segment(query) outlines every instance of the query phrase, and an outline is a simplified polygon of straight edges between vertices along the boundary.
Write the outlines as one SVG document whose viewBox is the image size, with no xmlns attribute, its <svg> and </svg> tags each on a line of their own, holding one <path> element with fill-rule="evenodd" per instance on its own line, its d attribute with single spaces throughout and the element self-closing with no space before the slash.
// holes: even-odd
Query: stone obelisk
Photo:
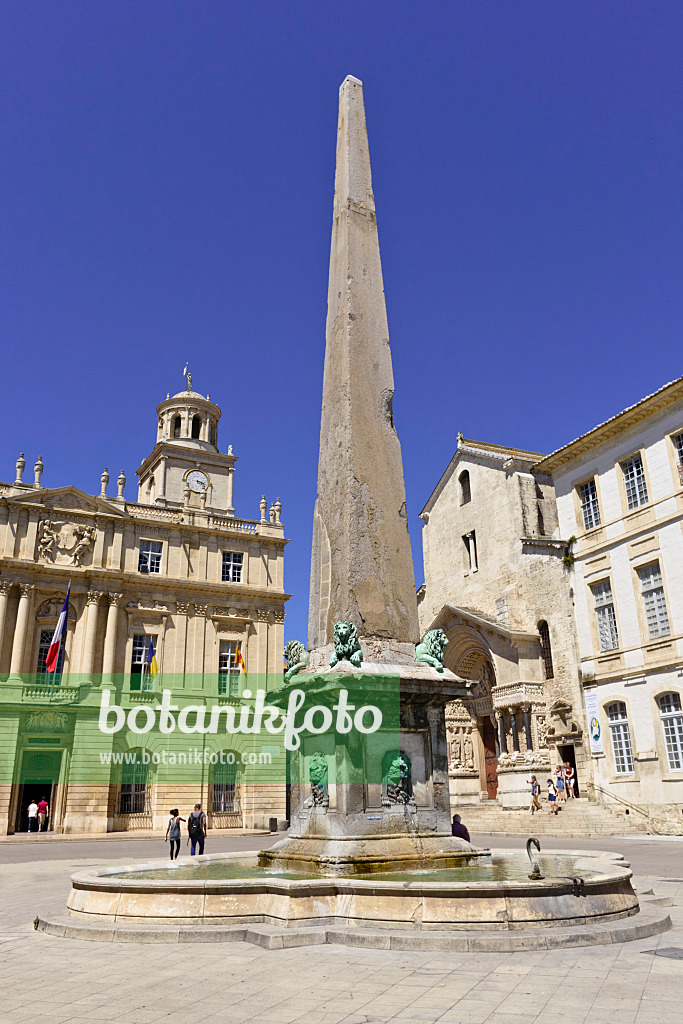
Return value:
<svg viewBox="0 0 683 1024">
<path fill-rule="evenodd" d="M 349 75 L 340 87 L 333 222 L 329 275 L 327 324 L 317 492 L 313 535 L 308 638 L 310 650 L 332 642 L 335 621 L 347 620 L 356 625 L 360 638 L 385 638 L 406 643 L 418 642 L 418 619 L 400 443 L 394 425 L 392 407 L 394 385 L 362 87 L 361 81 Z"/>
</svg>

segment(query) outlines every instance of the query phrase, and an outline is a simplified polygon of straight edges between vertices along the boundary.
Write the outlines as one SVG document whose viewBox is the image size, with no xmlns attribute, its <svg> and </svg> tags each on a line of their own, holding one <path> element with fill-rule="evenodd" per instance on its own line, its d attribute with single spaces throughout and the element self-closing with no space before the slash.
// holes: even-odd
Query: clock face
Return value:
<svg viewBox="0 0 683 1024">
<path fill-rule="evenodd" d="M 202 492 L 208 487 L 208 477 L 203 471 L 197 470 L 193 470 L 187 474 L 187 483 L 190 489 L 194 492 Z"/>
</svg>

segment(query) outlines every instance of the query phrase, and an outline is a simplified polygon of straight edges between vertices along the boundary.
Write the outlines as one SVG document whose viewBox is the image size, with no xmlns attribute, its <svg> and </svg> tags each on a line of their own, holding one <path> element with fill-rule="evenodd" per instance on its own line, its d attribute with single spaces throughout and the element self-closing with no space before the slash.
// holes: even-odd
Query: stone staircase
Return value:
<svg viewBox="0 0 683 1024">
<path fill-rule="evenodd" d="M 459 813 L 470 833 L 502 833 L 518 835 L 591 836 L 643 834 L 647 832 L 647 818 L 633 811 L 629 814 L 583 798 L 578 798 L 559 805 L 561 809 L 557 815 L 549 814 L 547 801 L 541 799 L 542 810 L 532 814 L 527 810 L 506 810 L 495 801 L 488 801 L 473 805 L 452 806 L 451 813 Z"/>
</svg>

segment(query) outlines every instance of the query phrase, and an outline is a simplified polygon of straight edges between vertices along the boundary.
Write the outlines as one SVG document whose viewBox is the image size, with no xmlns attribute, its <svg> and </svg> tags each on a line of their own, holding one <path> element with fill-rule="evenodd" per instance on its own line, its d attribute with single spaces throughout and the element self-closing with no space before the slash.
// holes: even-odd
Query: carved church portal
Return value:
<svg viewBox="0 0 683 1024">
<path fill-rule="evenodd" d="M 484 753 L 483 777 L 482 781 L 485 785 L 489 800 L 496 800 L 498 785 L 496 741 L 496 733 L 495 728 L 489 716 L 485 716 L 481 721 L 480 728 Z"/>
</svg>

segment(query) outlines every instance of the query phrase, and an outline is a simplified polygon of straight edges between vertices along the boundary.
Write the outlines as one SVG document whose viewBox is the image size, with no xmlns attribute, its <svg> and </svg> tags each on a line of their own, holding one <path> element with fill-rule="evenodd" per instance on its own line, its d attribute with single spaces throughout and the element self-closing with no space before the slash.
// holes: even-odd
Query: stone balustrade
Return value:
<svg viewBox="0 0 683 1024">
<path fill-rule="evenodd" d="M 537 703 L 542 703 L 544 699 L 544 688 L 543 683 L 537 682 L 519 682 L 492 687 L 492 694 L 493 706 L 495 710 L 502 710 Z"/>
</svg>

